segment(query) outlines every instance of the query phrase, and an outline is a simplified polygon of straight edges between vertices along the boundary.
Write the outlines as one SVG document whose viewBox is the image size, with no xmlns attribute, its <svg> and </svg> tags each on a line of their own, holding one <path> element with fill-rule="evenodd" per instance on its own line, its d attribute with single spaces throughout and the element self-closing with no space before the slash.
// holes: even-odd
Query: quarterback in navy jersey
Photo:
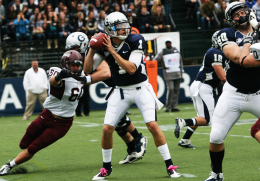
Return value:
<svg viewBox="0 0 260 181">
<path fill-rule="evenodd" d="M 215 106 L 215 101 L 213 95 L 213 90 L 217 87 L 219 83 L 224 84 L 226 80 L 226 74 L 224 70 L 225 64 L 228 60 L 220 49 L 217 43 L 217 35 L 219 31 L 216 31 L 212 37 L 212 48 L 208 49 L 206 53 L 201 67 L 194 82 L 190 85 L 190 91 L 194 106 L 197 113 L 196 117 L 188 119 L 176 118 L 176 124 L 175 135 L 178 139 L 180 132 L 180 130 L 184 128 L 184 126 L 189 126 L 183 138 L 179 141 L 178 146 L 189 148 L 194 148 L 195 146 L 191 144 L 190 138 L 198 126 L 204 126 L 209 125 L 212 117 Z"/>
<path fill-rule="evenodd" d="M 168 175 L 172 178 L 176 178 L 181 176 L 176 170 L 177 166 L 173 166 L 173 165 L 168 147 L 165 137 L 156 120 L 156 110 L 161 109 L 162 103 L 157 99 L 152 87 L 148 82 L 145 67 L 143 63 L 143 56 L 146 45 L 144 38 L 140 35 L 136 34 L 129 34 L 131 28 L 125 15 L 119 12 L 115 12 L 108 15 L 105 20 L 105 30 L 108 35 L 103 38 L 105 47 L 104 49 L 96 51 L 94 49 L 90 48 L 84 62 L 84 66 L 86 73 L 92 72 L 104 59 L 108 62 L 116 87 L 113 91 L 108 99 L 108 102 L 104 122 L 102 142 L 103 166 L 98 174 L 93 177 L 93 180 L 100 180 L 110 175 L 112 171 L 111 159 L 112 153 L 113 140 L 112 135 L 114 130 L 121 118 L 133 103 L 135 103 L 140 111 L 149 130 L 152 134 L 156 145 L 165 162 Z"/>
<path fill-rule="evenodd" d="M 240 2 L 232 2 L 227 7 L 225 11 L 225 17 L 231 28 L 222 29 L 218 34 L 218 43 L 226 57 L 230 60 L 229 67 L 227 71 L 227 80 L 223 87 L 223 91 L 219 99 L 213 114 L 212 121 L 212 126 L 210 136 L 210 141 L 209 150 L 210 154 L 212 171 L 209 177 L 204 181 L 220 181 L 224 180 L 222 168 L 222 162 L 224 158 L 224 140 L 231 128 L 238 120 L 243 112 L 248 112 L 259 118 L 260 116 L 259 108 L 260 102 L 260 67 L 250 68 L 246 68 L 243 63 L 247 56 L 242 57 L 244 48 L 242 47 L 254 42 L 254 28 L 257 28 L 258 22 L 257 23 L 255 13 L 249 9 L 246 5 Z"/>
</svg>

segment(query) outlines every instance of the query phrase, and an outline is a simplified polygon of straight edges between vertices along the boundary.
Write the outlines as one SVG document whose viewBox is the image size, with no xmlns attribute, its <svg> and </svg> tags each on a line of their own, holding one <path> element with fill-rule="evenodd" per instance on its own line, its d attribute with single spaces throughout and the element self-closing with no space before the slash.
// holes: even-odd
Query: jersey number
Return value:
<svg viewBox="0 0 260 181">
<path fill-rule="evenodd" d="M 222 48 L 223 43 L 227 41 L 228 41 L 226 33 L 224 32 L 225 33 L 221 33 L 219 37 L 218 35 L 218 42 L 219 46 L 221 46 Z"/>
<path fill-rule="evenodd" d="M 142 49 L 142 40 L 140 38 L 139 43 L 138 49 Z"/>
<path fill-rule="evenodd" d="M 219 54 L 214 54 L 214 62 L 218 62 L 222 63 L 222 60 L 223 56 Z"/>
<path fill-rule="evenodd" d="M 83 91 L 83 86 L 82 86 L 80 91 L 79 92 L 79 88 L 72 88 L 71 91 L 71 95 L 68 100 L 72 102 L 73 102 L 77 99 L 78 101 L 82 95 Z"/>
</svg>

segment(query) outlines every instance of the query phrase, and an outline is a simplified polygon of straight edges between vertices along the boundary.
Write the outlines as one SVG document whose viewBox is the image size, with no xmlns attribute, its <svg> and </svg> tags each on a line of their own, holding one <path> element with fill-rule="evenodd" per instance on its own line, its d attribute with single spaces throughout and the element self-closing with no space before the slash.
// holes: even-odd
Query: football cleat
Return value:
<svg viewBox="0 0 260 181">
<path fill-rule="evenodd" d="M 175 137 L 178 138 L 179 138 L 180 132 L 180 130 L 184 128 L 186 125 L 186 123 L 184 119 L 180 118 L 177 118 L 175 119 L 176 127 L 174 131 Z"/>
<path fill-rule="evenodd" d="M 178 144 L 178 146 L 186 148 L 195 148 L 195 146 L 190 143 L 192 142 L 188 139 L 181 139 Z"/>
<path fill-rule="evenodd" d="M 107 170 L 105 168 L 101 168 L 99 173 L 98 174 L 94 176 L 92 180 L 104 180 L 105 178 L 106 177 L 111 175 L 112 173 L 112 166 L 111 169 Z"/>
<path fill-rule="evenodd" d="M 142 136 L 139 142 L 135 145 L 138 147 L 134 150 L 131 150 L 127 149 L 128 154 L 125 158 L 125 159 L 119 162 L 119 164 L 129 164 L 139 160 L 143 158 L 145 153 L 146 153 L 147 146 L 148 142 L 147 138 L 146 138 L 143 136 Z M 133 141 L 139 140 L 137 139 Z"/>
<path fill-rule="evenodd" d="M 209 175 L 211 176 L 209 177 L 204 181 L 223 181 L 224 180 L 223 173 L 218 173 L 218 174 L 212 171 Z"/>
<path fill-rule="evenodd" d="M 8 163 L 7 163 L 1 167 L 0 172 L 0 176 L 7 175 L 8 175 L 10 171 L 13 167 L 10 166 L 10 162 Z"/>
<path fill-rule="evenodd" d="M 176 171 L 177 167 L 177 166 L 170 165 L 167 169 L 167 174 L 168 172 L 169 177 L 173 178 L 177 178 L 181 176 L 181 174 Z"/>
</svg>

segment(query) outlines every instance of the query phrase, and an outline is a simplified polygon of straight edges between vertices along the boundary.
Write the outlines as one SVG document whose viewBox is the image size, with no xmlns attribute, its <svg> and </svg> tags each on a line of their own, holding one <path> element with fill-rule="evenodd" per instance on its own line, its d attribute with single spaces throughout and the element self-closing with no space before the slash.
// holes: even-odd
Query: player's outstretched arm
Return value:
<svg viewBox="0 0 260 181">
<path fill-rule="evenodd" d="M 214 65 L 213 67 L 218 77 L 221 81 L 220 83 L 223 84 L 226 82 L 226 74 L 222 66 L 223 65 Z"/>
<path fill-rule="evenodd" d="M 101 81 L 106 80 L 111 77 L 111 74 L 110 69 L 106 61 L 102 61 L 102 62 L 96 69 L 96 73 L 95 71 L 92 75 L 92 83 L 95 83 Z"/>
<path fill-rule="evenodd" d="M 95 52 L 95 50 L 90 47 L 88 51 L 84 61 L 84 65 L 83 69 L 85 73 L 91 73 L 93 70 L 93 59 Z"/>
</svg>

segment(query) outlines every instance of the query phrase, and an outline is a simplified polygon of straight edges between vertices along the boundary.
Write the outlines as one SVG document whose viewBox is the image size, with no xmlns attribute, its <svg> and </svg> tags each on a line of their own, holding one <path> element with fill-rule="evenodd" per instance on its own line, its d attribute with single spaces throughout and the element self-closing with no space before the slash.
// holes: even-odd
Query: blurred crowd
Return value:
<svg viewBox="0 0 260 181">
<path fill-rule="evenodd" d="M 217 28 L 215 18 L 213 12 L 214 12 L 220 23 L 220 28 L 222 28 L 229 27 L 226 21 L 225 16 L 225 11 L 229 3 L 234 2 L 240 2 L 244 3 L 250 8 L 256 11 L 258 22 L 260 19 L 260 0 L 208 0 L 185 0 L 188 9 L 186 18 L 195 18 L 196 16 L 198 28 L 203 30 L 213 28 Z"/>
<path fill-rule="evenodd" d="M 17 44 L 16 51 L 20 51 L 20 40 L 27 40 L 31 50 L 32 50 L 36 47 L 32 45 L 32 40 L 38 40 L 40 46 L 43 40 L 47 40 L 47 48 L 50 49 L 54 46 L 53 48 L 58 48 L 58 39 L 66 38 L 70 33 L 78 31 L 86 33 L 90 37 L 98 32 L 104 32 L 104 21 L 107 15 L 112 12 L 121 12 L 125 14 L 129 20 L 131 26 L 137 28 L 140 33 L 169 32 L 171 27 L 169 17 L 171 13 L 172 0 L 89 0 L 65 0 L 61 1 L 57 0 L 8 0 L 4 1 L 0 0 L 0 13 L 1 35 L 1 40 L 15 39 Z"/>
</svg>

